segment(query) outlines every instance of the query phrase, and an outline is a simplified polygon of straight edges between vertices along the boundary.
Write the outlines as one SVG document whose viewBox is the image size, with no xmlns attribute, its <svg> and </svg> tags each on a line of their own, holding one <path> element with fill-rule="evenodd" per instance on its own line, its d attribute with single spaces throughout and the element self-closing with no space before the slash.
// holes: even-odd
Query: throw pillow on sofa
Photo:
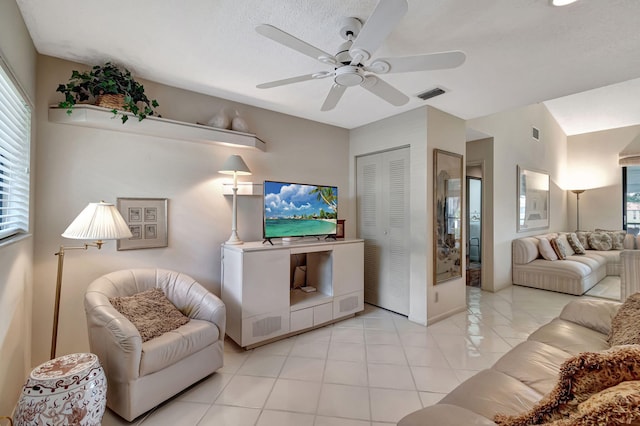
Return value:
<svg viewBox="0 0 640 426">
<path fill-rule="evenodd" d="M 589 245 L 592 249 L 602 251 L 607 251 L 612 249 L 613 245 L 611 236 L 607 233 L 603 232 L 593 232 L 589 234 L 588 239 Z"/>
<path fill-rule="evenodd" d="M 558 243 L 562 245 L 564 247 L 566 256 L 571 256 L 575 254 L 575 252 L 570 244 L 568 240 L 568 234 L 561 234 L 557 237 Z"/>
<path fill-rule="evenodd" d="M 558 260 L 558 257 L 551 245 L 549 239 L 545 238 L 538 238 L 538 248 L 540 253 L 544 259 L 552 261 Z"/>
<path fill-rule="evenodd" d="M 567 256 L 566 254 L 566 250 L 562 243 L 563 242 L 560 242 L 558 238 L 554 238 L 549 241 L 551 246 L 553 249 L 559 260 L 565 260 Z"/>
<path fill-rule="evenodd" d="M 573 250 L 574 250 L 575 254 L 585 254 L 585 248 L 578 237 L 577 237 L 576 233 L 571 233 L 567 235 L 567 237 L 568 241 Z"/>
</svg>

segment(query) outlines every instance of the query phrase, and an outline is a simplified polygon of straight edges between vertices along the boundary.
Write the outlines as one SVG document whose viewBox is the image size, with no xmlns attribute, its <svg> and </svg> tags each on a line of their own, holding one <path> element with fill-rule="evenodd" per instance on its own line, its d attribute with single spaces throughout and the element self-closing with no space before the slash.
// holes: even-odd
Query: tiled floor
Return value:
<svg viewBox="0 0 640 426">
<path fill-rule="evenodd" d="M 528 336 L 531 332 L 557 315 L 565 304 L 576 297 L 558 293 L 513 286 L 496 293 L 483 292 L 476 288 L 467 287 L 468 310 L 425 328 L 409 321 L 405 317 L 368 305 L 362 314 L 341 322 L 248 351 L 241 350 L 229 339 L 225 347 L 225 365 L 221 370 L 183 392 L 133 423 L 145 426 L 157 425 L 274 426 L 370 426 L 393 425 L 406 414 L 437 402 L 445 394 L 476 372 L 492 365 L 499 357 Z M 108 410 L 103 420 L 104 426 L 129 424 Z"/>
</svg>

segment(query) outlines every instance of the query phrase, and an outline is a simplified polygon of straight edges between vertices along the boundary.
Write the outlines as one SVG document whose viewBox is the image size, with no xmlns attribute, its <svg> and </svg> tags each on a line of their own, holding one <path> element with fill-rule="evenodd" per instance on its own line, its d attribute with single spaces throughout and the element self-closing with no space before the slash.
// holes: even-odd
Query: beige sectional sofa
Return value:
<svg viewBox="0 0 640 426">
<path fill-rule="evenodd" d="M 609 250 L 594 250 L 585 241 L 592 233 L 585 232 L 581 236 L 584 240 L 585 254 L 575 254 L 570 250 L 565 260 L 548 260 L 543 257 L 539 249 L 540 239 L 544 238 L 550 240 L 568 233 L 554 233 L 520 238 L 513 241 L 512 246 L 512 280 L 514 284 L 576 295 L 582 295 L 594 286 L 606 276 L 619 276 L 621 271 L 621 261 L 620 254 L 624 248 L 629 249 L 635 248 L 635 238 L 630 234 L 625 237 L 622 243 Z M 622 231 L 610 231 L 619 233 Z"/>
<path fill-rule="evenodd" d="M 589 351 L 602 351 L 610 348 L 607 339 L 612 320 L 621 305 L 617 302 L 601 300 L 580 299 L 568 303 L 559 316 L 530 335 L 528 340 L 515 347 L 498 360 L 491 368 L 478 373 L 461 384 L 438 403 L 410 414 L 399 421 L 398 426 L 430 426 L 495 425 L 492 419 L 499 413 L 514 415 L 530 410 L 543 396 L 551 391 L 556 383 L 560 367 L 565 360 L 579 353 Z"/>
</svg>

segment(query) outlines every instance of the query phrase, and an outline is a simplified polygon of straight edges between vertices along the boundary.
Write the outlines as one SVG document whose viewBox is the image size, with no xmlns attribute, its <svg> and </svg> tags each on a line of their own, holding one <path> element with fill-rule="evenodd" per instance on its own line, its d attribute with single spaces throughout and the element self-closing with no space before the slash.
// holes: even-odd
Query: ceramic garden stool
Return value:
<svg viewBox="0 0 640 426">
<path fill-rule="evenodd" d="M 39 425 L 45 425 L 68 426 L 72 425 L 85 426 L 100 425 L 105 410 L 106 402 L 107 381 L 97 356 L 90 353 L 76 353 L 62 356 L 46 362 L 35 368 L 31 373 L 24 387 L 13 418 L 14 426 Z"/>
</svg>

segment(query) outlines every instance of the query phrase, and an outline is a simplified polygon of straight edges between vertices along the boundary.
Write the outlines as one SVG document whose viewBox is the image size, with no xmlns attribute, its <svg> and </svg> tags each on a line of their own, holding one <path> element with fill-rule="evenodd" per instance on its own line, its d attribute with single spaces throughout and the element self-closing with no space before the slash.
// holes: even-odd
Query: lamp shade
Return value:
<svg viewBox="0 0 640 426">
<path fill-rule="evenodd" d="M 224 174 L 230 175 L 235 173 L 238 175 L 251 175 L 251 171 L 243 160 L 240 155 L 231 155 L 225 162 L 222 167 L 219 173 Z"/>
<path fill-rule="evenodd" d="M 63 237 L 72 239 L 93 240 L 112 240 L 133 237 L 128 226 L 115 206 L 110 203 L 100 202 L 98 203 L 90 203 L 74 220 L 62 234 Z"/>
</svg>

